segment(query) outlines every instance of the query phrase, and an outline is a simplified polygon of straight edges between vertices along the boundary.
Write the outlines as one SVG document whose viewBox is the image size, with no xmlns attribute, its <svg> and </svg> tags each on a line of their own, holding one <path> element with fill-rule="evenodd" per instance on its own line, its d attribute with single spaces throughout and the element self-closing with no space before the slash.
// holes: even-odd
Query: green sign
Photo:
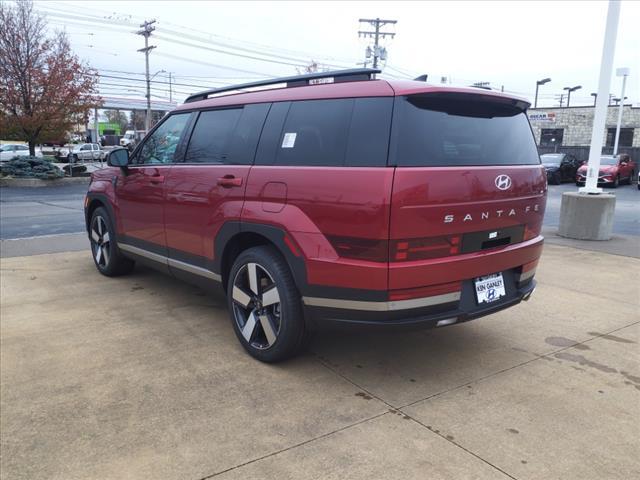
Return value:
<svg viewBox="0 0 640 480">
<path fill-rule="evenodd" d="M 110 135 L 112 131 L 114 135 L 121 135 L 120 125 L 117 123 L 103 122 L 99 122 L 98 125 L 98 129 L 99 135 L 104 135 L 105 130 L 110 132 L 109 133 Z"/>
</svg>

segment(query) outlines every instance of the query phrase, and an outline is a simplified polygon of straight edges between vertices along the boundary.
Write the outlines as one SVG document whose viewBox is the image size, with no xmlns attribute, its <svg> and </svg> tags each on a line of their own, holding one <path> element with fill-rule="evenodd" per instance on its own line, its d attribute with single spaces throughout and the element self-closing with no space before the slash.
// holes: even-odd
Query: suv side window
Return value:
<svg viewBox="0 0 640 480">
<path fill-rule="evenodd" d="M 253 163 L 257 144 L 270 104 L 250 104 L 242 108 L 207 111 L 201 112 L 196 123 L 191 136 L 185 157 L 185 163 L 229 164 L 236 165 L 249 165 Z"/>
<path fill-rule="evenodd" d="M 349 133 L 345 162 L 346 166 L 374 167 L 379 166 L 386 166 L 388 153 L 389 140 L 393 107 L 393 97 L 381 97 L 377 98 L 356 98 Z"/>
<path fill-rule="evenodd" d="M 169 115 L 164 122 L 147 138 L 136 156 L 134 160 L 135 164 L 165 164 L 172 163 L 183 132 L 188 123 L 190 117 L 190 113 Z"/>
<path fill-rule="evenodd" d="M 232 134 L 241 115 L 243 109 L 224 109 L 225 110 L 202 111 L 199 116 L 191 137 L 185 156 L 185 162 L 190 163 L 209 163 L 218 164 L 227 163 L 229 156 L 229 146 Z"/>
<path fill-rule="evenodd" d="M 348 132 L 354 101 L 353 99 L 336 99 L 334 100 L 313 100 L 292 102 L 285 122 L 275 163 L 276 165 L 299 166 L 343 166 L 346 149 Z"/>
<path fill-rule="evenodd" d="M 393 97 L 364 98 L 355 99 L 315 100 L 274 103 L 272 107 L 263 131 L 256 159 L 257 165 L 314 166 L 386 166 L 393 104 Z"/>
</svg>

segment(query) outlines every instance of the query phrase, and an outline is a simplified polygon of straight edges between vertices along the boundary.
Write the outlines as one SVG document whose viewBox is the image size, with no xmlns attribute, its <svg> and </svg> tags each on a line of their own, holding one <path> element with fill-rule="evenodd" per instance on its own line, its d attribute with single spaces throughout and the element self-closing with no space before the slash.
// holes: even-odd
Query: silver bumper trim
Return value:
<svg viewBox="0 0 640 480">
<path fill-rule="evenodd" d="M 380 302 L 370 301 L 362 301 L 338 299 L 313 297 L 303 297 L 304 304 L 308 306 L 323 307 L 341 309 L 369 311 L 394 311 L 411 309 L 431 306 L 449 303 L 459 301 L 461 294 L 459 291 L 445 294 L 428 297 L 405 300 Z"/>
<path fill-rule="evenodd" d="M 171 267 L 175 268 L 209 279 L 220 282 L 221 280 L 221 276 L 209 270 L 158 254 L 135 246 L 123 243 L 118 243 L 118 248 L 126 252 L 132 253 Z"/>
</svg>

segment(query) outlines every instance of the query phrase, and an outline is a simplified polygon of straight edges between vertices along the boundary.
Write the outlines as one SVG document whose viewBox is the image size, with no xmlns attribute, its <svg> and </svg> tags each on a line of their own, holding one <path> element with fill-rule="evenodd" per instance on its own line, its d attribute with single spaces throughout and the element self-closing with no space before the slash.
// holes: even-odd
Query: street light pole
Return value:
<svg viewBox="0 0 640 480">
<path fill-rule="evenodd" d="M 615 75 L 623 77 L 622 88 L 622 92 L 621 92 L 618 116 L 616 128 L 614 144 L 613 155 L 617 155 L 619 143 L 619 139 L 622 117 L 624 104 L 625 94 L 626 80 L 630 73 L 630 68 L 618 68 Z"/>
<path fill-rule="evenodd" d="M 570 96 L 571 92 L 578 90 L 582 88 L 582 86 L 578 85 L 580 86 L 568 87 L 564 87 L 564 91 L 565 90 L 568 92 L 567 97 L 567 107 L 571 106 L 570 105 Z"/>
<path fill-rule="evenodd" d="M 544 78 L 546 79 L 538 80 L 536 83 L 536 87 L 534 103 L 534 108 L 537 108 L 538 90 L 539 86 L 542 85 L 543 85 L 551 81 L 551 79 L 549 78 Z"/>
</svg>

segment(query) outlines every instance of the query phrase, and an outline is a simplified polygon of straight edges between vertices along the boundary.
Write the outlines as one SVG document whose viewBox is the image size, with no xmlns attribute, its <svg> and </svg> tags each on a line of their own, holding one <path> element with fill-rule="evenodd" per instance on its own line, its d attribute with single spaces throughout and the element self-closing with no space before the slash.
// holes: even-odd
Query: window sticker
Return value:
<svg viewBox="0 0 640 480">
<path fill-rule="evenodd" d="M 281 148 L 294 148 L 295 143 L 296 139 L 297 133 L 285 133 L 283 139 L 282 143 Z"/>
</svg>

